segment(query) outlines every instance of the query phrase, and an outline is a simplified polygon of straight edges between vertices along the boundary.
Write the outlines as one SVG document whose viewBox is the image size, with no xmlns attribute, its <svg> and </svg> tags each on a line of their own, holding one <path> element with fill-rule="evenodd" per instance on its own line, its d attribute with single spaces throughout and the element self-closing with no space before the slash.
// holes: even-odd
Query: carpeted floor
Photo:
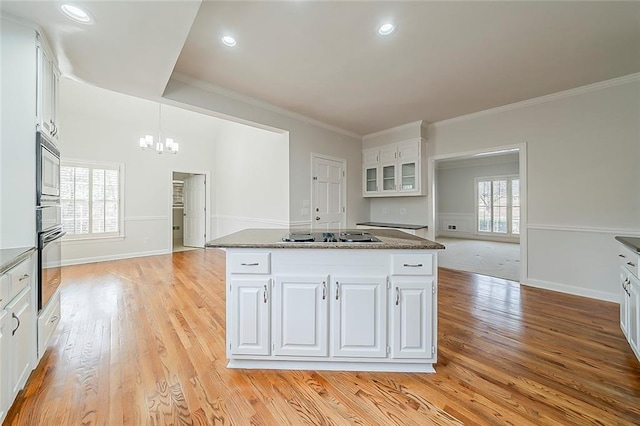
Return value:
<svg viewBox="0 0 640 426">
<path fill-rule="evenodd" d="M 446 249 L 440 252 L 438 256 L 439 266 L 452 269 L 471 272 L 520 282 L 520 244 L 475 240 L 439 237 L 437 241 L 445 245 Z"/>
</svg>

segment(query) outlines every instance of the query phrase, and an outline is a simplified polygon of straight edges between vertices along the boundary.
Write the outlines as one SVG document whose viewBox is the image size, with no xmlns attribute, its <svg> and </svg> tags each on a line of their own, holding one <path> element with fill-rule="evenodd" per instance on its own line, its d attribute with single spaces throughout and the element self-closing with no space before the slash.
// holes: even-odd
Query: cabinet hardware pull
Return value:
<svg viewBox="0 0 640 426">
<path fill-rule="evenodd" d="M 50 323 L 53 323 L 59 319 L 57 315 L 55 316 L 53 316 L 50 321 Z"/>
<path fill-rule="evenodd" d="M 419 263 L 420 264 L 408 264 L 406 263 L 402 265 L 405 267 L 423 267 L 423 264 Z"/>
<path fill-rule="evenodd" d="M 323 281 L 322 295 L 322 299 L 325 300 L 326 298 L 326 282 Z"/>
<path fill-rule="evenodd" d="M 259 262 L 254 262 L 256 263 L 241 263 L 241 266 L 258 266 L 259 264 Z"/>
<path fill-rule="evenodd" d="M 627 257 L 623 254 L 618 254 L 618 256 L 622 258 L 626 258 Z"/>
<path fill-rule="evenodd" d="M 20 326 L 20 319 L 14 314 L 16 313 L 12 313 L 12 318 L 16 319 L 18 324 L 17 324 L 16 328 L 12 331 L 12 336 L 15 335 L 16 332 Z"/>
<path fill-rule="evenodd" d="M 632 262 L 627 262 L 627 265 L 634 267 L 636 266 L 636 264 Z"/>
<path fill-rule="evenodd" d="M 29 274 L 24 274 L 23 276 L 19 278 L 19 281 L 22 281 L 29 278 Z"/>
<path fill-rule="evenodd" d="M 268 286 L 264 285 L 263 301 L 266 305 L 267 301 L 267 287 Z"/>
<path fill-rule="evenodd" d="M 396 306 L 399 305 L 400 296 L 399 287 L 396 287 L 396 297 L 395 304 Z"/>
<path fill-rule="evenodd" d="M 339 282 L 336 281 L 336 294 L 335 299 L 338 300 L 339 300 L 339 289 L 340 287 Z"/>
</svg>

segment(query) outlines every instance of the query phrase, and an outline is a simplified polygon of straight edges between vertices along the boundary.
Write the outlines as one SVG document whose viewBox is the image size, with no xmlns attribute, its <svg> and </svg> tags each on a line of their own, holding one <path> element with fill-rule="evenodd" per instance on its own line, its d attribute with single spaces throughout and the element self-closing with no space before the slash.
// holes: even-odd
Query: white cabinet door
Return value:
<svg viewBox="0 0 640 426">
<path fill-rule="evenodd" d="M 333 303 L 331 329 L 332 337 L 332 346 L 331 355 L 338 357 L 386 357 L 387 312 L 386 297 L 386 277 L 343 277 L 333 276 L 332 299 Z"/>
<path fill-rule="evenodd" d="M 391 354 L 392 358 L 402 358 L 425 359 L 431 358 L 435 355 L 433 314 L 434 310 L 433 301 L 434 283 L 431 278 L 423 277 L 404 277 L 392 279 L 390 301 L 391 323 L 390 332 Z"/>
<path fill-rule="evenodd" d="M 229 321 L 227 343 L 230 347 L 230 353 L 238 355 L 268 355 L 270 347 L 269 294 L 271 280 L 267 278 L 237 279 L 233 277 L 230 283 L 227 317 Z"/>
<path fill-rule="evenodd" d="M 285 277 L 276 277 L 273 297 L 274 327 L 274 355 L 306 356 L 328 356 L 328 332 L 327 328 L 328 318 L 328 276 L 308 277 L 297 276 Z"/>
<path fill-rule="evenodd" d="M 629 281 L 628 274 L 625 268 L 622 266 L 620 273 L 621 292 L 620 295 L 620 326 L 625 336 L 629 339 L 628 329 L 629 315 L 629 296 L 628 291 Z"/>
<path fill-rule="evenodd" d="M 58 76 L 53 59 L 41 43 L 37 48 L 38 60 L 38 86 L 37 91 L 38 95 L 38 103 L 37 107 L 40 129 L 52 139 L 56 139 L 57 131 L 55 123 L 57 105 Z"/>
<path fill-rule="evenodd" d="M 381 147 L 380 150 L 380 160 L 379 160 L 381 163 L 394 161 L 397 160 L 397 145 L 393 144 L 395 145 L 390 145 Z"/>
<path fill-rule="evenodd" d="M 371 149 L 367 149 L 363 150 L 363 164 L 367 165 L 376 164 L 379 162 L 379 149 L 377 148 L 373 148 Z"/>
<path fill-rule="evenodd" d="M 35 315 L 31 301 L 31 287 L 29 286 L 23 290 L 20 294 L 7 305 L 6 309 L 9 316 L 10 331 L 8 356 L 9 360 L 8 378 L 10 384 L 9 389 L 9 396 L 11 401 L 23 387 L 31 371 L 31 362 L 36 344 L 36 340 L 34 322 Z"/>
<path fill-rule="evenodd" d="M 363 171 L 363 176 L 364 188 L 363 195 L 369 195 L 376 194 L 379 189 L 379 181 L 378 183 L 379 175 L 379 167 L 375 165 L 368 166 L 364 166 Z"/>
<path fill-rule="evenodd" d="M 0 425 L 7 413 L 9 403 L 9 399 L 7 395 L 7 387 L 5 386 L 7 382 L 7 370 L 8 366 L 7 360 L 8 340 L 10 335 L 9 324 L 7 320 L 8 314 L 6 310 L 0 310 Z"/>
<path fill-rule="evenodd" d="M 398 192 L 420 192 L 420 163 L 414 160 L 412 161 L 398 162 Z"/>
<path fill-rule="evenodd" d="M 397 163 L 390 163 L 380 165 L 381 175 L 381 189 L 380 187 L 382 193 L 392 193 L 396 192 L 397 188 L 396 183 L 396 177 Z"/>
<path fill-rule="evenodd" d="M 404 160 L 419 159 L 420 155 L 420 141 L 416 140 L 414 141 L 406 142 L 398 144 L 397 150 L 398 152 L 398 160 Z"/>
<path fill-rule="evenodd" d="M 640 283 L 636 277 L 630 274 L 629 277 L 629 283 L 627 286 L 628 292 L 628 310 L 627 315 L 628 321 L 627 336 L 630 344 L 636 354 L 640 354 Z"/>
</svg>

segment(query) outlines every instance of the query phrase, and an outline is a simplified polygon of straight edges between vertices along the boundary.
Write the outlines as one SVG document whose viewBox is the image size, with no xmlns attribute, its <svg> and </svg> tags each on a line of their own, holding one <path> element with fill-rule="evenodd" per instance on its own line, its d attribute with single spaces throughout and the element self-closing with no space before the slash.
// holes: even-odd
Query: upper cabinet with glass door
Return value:
<svg viewBox="0 0 640 426">
<path fill-rule="evenodd" d="M 426 182 L 424 178 L 424 170 L 422 166 L 424 159 L 424 139 L 417 139 L 404 142 L 386 145 L 363 150 L 363 197 L 413 196 L 421 196 L 426 195 Z"/>
</svg>

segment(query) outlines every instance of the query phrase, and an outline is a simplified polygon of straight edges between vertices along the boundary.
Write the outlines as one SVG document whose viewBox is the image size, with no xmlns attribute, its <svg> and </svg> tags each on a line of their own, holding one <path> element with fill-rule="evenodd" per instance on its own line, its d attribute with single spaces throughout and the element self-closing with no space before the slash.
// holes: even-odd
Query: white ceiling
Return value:
<svg viewBox="0 0 640 426">
<path fill-rule="evenodd" d="M 362 135 L 419 120 L 434 122 L 630 74 L 640 72 L 640 2 L 547 2 L 525 1 L 501 2 L 453 2 L 235 1 L 143 1 L 73 1 L 87 9 L 97 20 L 91 27 L 70 23 L 58 11 L 59 2 L 2 1 L 2 11 L 39 24 L 52 43 L 64 74 L 109 89 L 146 97 L 160 97 L 172 73 L 192 78 Z M 385 38 L 376 35 L 376 27 L 388 18 L 398 25 L 395 33 Z M 237 39 L 238 45 L 232 50 L 220 44 L 220 36 L 229 33 Z"/>
</svg>

